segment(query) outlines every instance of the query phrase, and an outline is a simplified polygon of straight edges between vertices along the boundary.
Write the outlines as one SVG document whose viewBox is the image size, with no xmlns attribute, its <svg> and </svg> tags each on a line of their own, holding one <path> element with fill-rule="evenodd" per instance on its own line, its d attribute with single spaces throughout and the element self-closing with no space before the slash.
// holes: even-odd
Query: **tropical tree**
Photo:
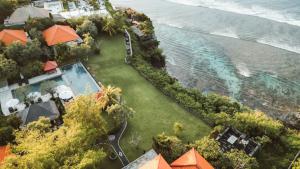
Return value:
<svg viewBox="0 0 300 169">
<path fill-rule="evenodd" d="M 182 131 L 183 133 L 184 128 L 183 124 L 179 122 L 175 122 L 173 126 L 173 130 L 175 135 L 178 137 L 180 134 L 181 136 Z"/>
<path fill-rule="evenodd" d="M 250 135 L 251 136 L 261 136 L 265 135 L 271 138 L 277 138 L 282 134 L 284 130 L 284 126 L 280 121 L 272 119 L 272 118 L 261 112 L 251 112 L 247 113 L 236 113 L 233 117 L 233 123 L 232 121 L 233 126 L 242 131 Z"/>
<path fill-rule="evenodd" d="M 78 34 L 83 35 L 89 33 L 92 37 L 96 38 L 94 37 L 97 37 L 98 33 L 98 30 L 95 24 L 91 21 L 87 19 L 85 19 L 83 23 L 77 27 L 77 30 Z"/>
<path fill-rule="evenodd" d="M 21 44 L 23 43 L 17 42 L 15 42 L 13 43 L 7 47 L 5 51 L 4 52 L 7 57 L 17 62 L 19 66 L 20 65 L 24 65 L 24 61 L 25 62 L 27 58 L 24 57 L 24 55 L 23 50 L 25 49 L 25 45 Z"/>
<path fill-rule="evenodd" d="M 227 161 L 225 160 L 224 159 L 223 154 L 219 146 L 219 143 L 215 140 L 211 138 L 207 137 L 203 137 L 202 139 L 198 140 L 197 140 L 192 144 L 190 146 L 195 148 L 199 153 L 215 167 L 224 165 L 224 161 Z"/>
<path fill-rule="evenodd" d="M 14 130 L 19 129 L 19 127 L 21 124 L 21 119 L 14 115 L 10 115 L 12 116 L 0 116 L 0 146 L 6 145 L 11 142 L 15 139 Z"/>
<path fill-rule="evenodd" d="M 294 163 L 293 161 L 292 168 L 293 169 L 300 169 L 300 158 L 298 158 L 298 161 L 297 159 Z"/>
<path fill-rule="evenodd" d="M 224 154 L 226 158 L 229 163 L 229 166 L 234 169 L 253 169 L 258 168 L 258 163 L 254 157 L 251 157 L 246 154 L 240 150 L 234 149 L 229 152 L 227 152 Z"/>
<path fill-rule="evenodd" d="M 117 25 L 114 18 L 108 16 L 106 17 L 105 17 L 104 21 L 104 25 L 102 29 L 103 29 L 103 31 L 107 33 L 111 36 L 117 33 Z"/>
<path fill-rule="evenodd" d="M 3 23 L 4 21 L 14 10 L 15 5 L 12 0 L 0 0 L 0 22 Z"/>
<path fill-rule="evenodd" d="M 182 141 L 175 136 L 168 136 L 164 134 L 166 133 L 163 133 L 153 138 L 153 146 L 152 146 L 155 151 L 162 154 L 163 157 L 169 162 L 170 162 L 176 159 L 180 156 L 181 156 L 183 152 L 185 152 L 186 149 Z"/>
<path fill-rule="evenodd" d="M 14 60 L 10 59 L 6 59 L 3 55 L 0 55 L 0 79 L 4 78 L 8 78 L 15 77 L 18 72 L 18 69 L 17 64 Z"/>
</svg>

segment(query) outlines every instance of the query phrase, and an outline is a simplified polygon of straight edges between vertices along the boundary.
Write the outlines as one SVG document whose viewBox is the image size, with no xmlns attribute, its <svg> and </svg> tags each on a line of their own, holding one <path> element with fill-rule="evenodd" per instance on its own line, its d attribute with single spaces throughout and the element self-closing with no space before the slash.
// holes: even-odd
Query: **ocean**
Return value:
<svg viewBox="0 0 300 169">
<path fill-rule="evenodd" d="M 213 92 L 228 96 L 245 104 L 254 109 L 262 110 L 274 117 L 279 117 L 285 113 L 299 110 L 300 98 L 300 0 L 294 0 L 112 0 L 113 5 L 132 8 L 145 13 L 153 20 L 157 37 L 164 52 L 167 57 L 167 72 L 179 80 L 181 84 L 187 87 L 196 88 L 206 94 Z"/>
</svg>

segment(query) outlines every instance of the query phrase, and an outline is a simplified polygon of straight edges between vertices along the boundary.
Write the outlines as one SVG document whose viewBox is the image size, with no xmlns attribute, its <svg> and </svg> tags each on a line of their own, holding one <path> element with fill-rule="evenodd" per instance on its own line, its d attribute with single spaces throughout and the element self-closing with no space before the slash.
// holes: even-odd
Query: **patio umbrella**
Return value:
<svg viewBox="0 0 300 169">
<path fill-rule="evenodd" d="M 41 93 L 39 92 L 32 92 L 28 94 L 27 97 L 32 98 L 34 98 L 41 97 Z"/>
<path fill-rule="evenodd" d="M 70 87 L 64 86 L 66 85 L 61 85 L 56 87 L 56 91 L 58 94 L 61 93 L 65 91 L 71 91 Z"/>
<path fill-rule="evenodd" d="M 14 107 L 19 104 L 19 100 L 17 99 L 10 99 L 10 100 L 6 102 L 6 107 Z"/>
<path fill-rule="evenodd" d="M 16 109 L 19 111 L 22 111 L 26 109 L 26 105 L 23 103 L 16 105 Z"/>
<path fill-rule="evenodd" d="M 65 100 L 67 100 L 73 98 L 74 95 L 73 95 L 72 91 L 65 91 L 61 93 L 59 93 L 59 98 Z"/>
</svg>

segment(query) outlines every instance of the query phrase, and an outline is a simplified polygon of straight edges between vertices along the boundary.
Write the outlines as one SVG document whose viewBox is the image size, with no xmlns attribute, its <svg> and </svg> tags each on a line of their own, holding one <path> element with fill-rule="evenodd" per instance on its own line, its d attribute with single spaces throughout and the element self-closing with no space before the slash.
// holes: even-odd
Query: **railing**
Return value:
<svg viewBox="0 0 300 169">
<path fill-rule="evenodd" d="M 131 39 L 130 33 L 126 30 L 128 29 L 125 29 L 125 35 L 124 33 L 125 39 L 125 41 L 126 53 L 125 61 L 128 65 L 130 62 L 130 58 L 132 57 L 133 53 Z"/>
</svg>

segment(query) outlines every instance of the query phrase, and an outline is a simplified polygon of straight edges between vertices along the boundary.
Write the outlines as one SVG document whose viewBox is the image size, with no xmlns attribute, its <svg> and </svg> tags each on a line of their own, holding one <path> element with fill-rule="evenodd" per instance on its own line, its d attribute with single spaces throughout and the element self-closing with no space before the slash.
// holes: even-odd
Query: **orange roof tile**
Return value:
<svg viewBox="0 0 300 169">
<path fill-rule="evenodd" d="M 47 29 L 43 32 L 43 36 L 44 36 L 46 43 L 47 41 L 48 46 L 52 46 L 57 44 L 62 43 L 73 41 L 78 39 L 79 38 L 80 38 L 76 33 L 74 29 L 73 29 L 69 26 L 59 25 L 55 25 Z"/>
<path fill-rule="evenodd" d="M 6 157 L 9 155 L 10 155 L 10 150 L 9 146 L 0 146 L 0 163 L 3 162 L 3 161 L 5 158 Z"/>
<path fill-rule="evenodd" d="M 172 169 L 162 156 L 160 154 L 157 156 L 152 160 L 148 162 L 138 169 Z"/>
<path fill-rule="evenodd" d="M 211 164 L 204 159 L 194 148 L 192 149 L 180 157 L 171 164 L 172 169 L 214 169 Z"/>
<path fill-rule="evenodd" d="M 0 32 L 0 41 L 1 41 L 7 46 L 13 43 L 14 42 L 19 41 L 23 44 L 25 45 L 27 41 L 27 37 L 25 32 L 22 30 L 13 30 L 5 29 Z"/>
<path fill-rule="evenodd" d="M 56 69 L 58 66 L 57 62 L 53 61 L 47 61 L 44 66 L 44 71 L 47 71 L 45 72 L 50 71 Z"/>
</svg>

